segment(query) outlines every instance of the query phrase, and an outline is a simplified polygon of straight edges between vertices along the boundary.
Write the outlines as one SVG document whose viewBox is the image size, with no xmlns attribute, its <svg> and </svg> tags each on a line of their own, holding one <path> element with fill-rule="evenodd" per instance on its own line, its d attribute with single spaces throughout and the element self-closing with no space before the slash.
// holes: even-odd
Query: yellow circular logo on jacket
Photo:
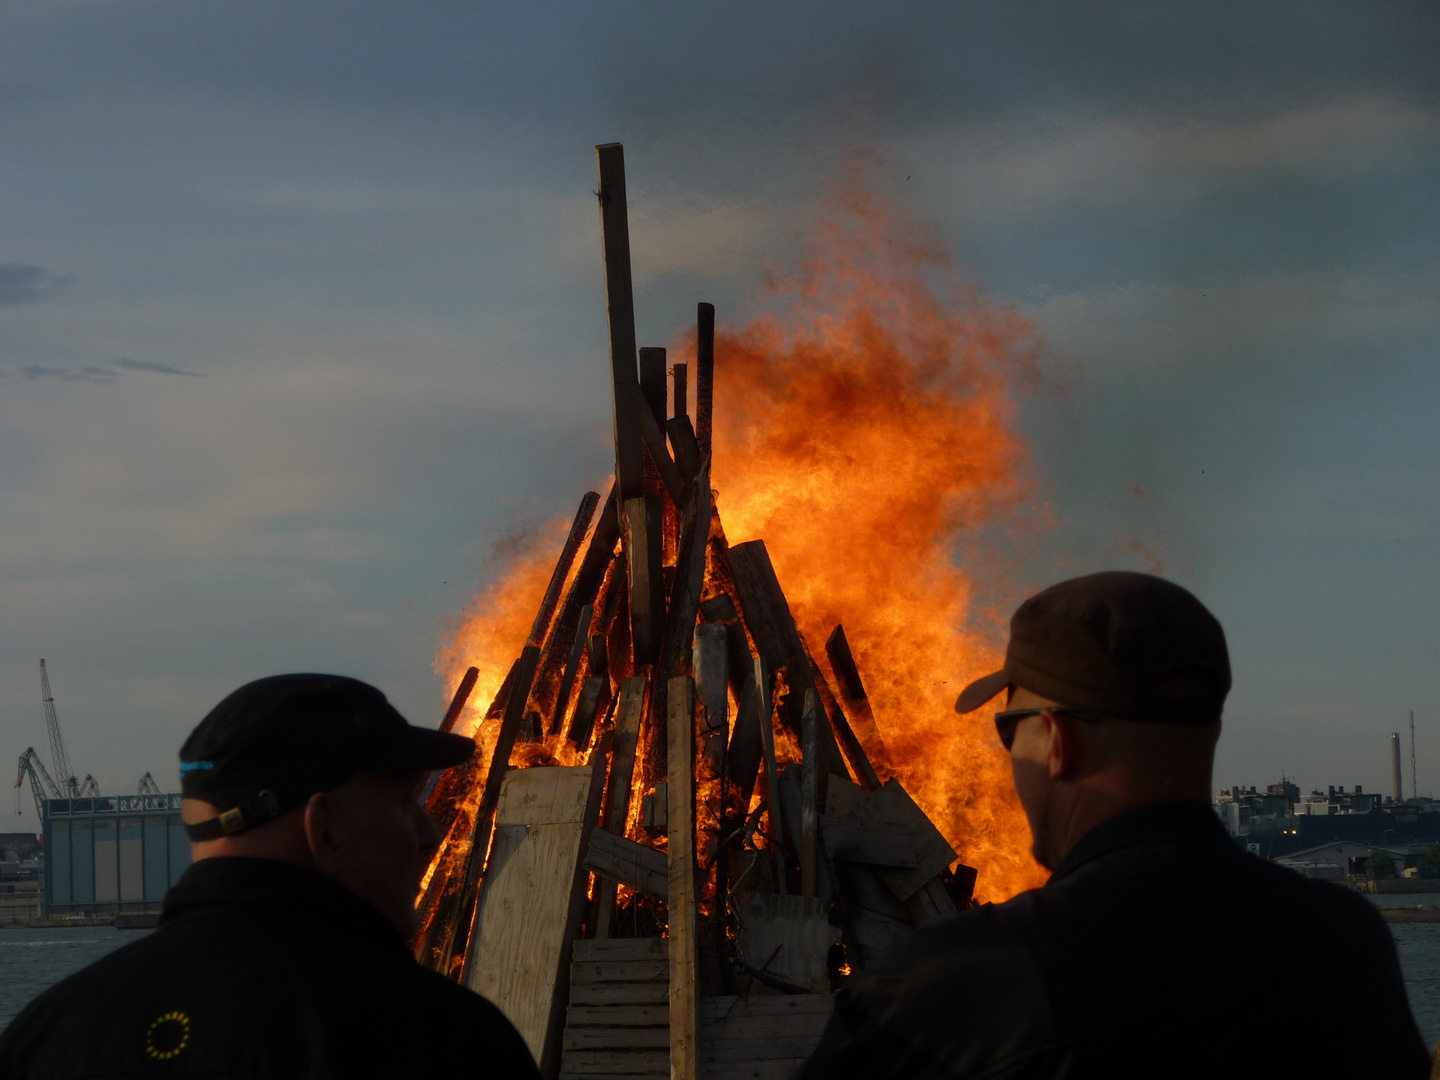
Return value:
<svg viewBox="0 0 1440 1080">
<path fill-rule="evenodd" d="M 172 1010 L 161 1015 L 152 1022 L 146 1032 L 145 1039 L 145 1053 L 151 1059 L 161 1061 L 172 1059 L 183 1051 L 188 1042 L 190 1031 L 190 1019 L 185 1013 Z"/>
</svg>

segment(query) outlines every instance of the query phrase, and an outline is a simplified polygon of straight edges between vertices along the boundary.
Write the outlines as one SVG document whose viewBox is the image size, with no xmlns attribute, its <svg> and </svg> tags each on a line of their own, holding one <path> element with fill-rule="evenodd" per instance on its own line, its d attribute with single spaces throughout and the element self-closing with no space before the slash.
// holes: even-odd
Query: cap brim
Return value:
<svg viewBox="0 0 1440 1080">
<path fill-rule="evenodd" d="M 475 741 L 467 737 L 412 726 L 407 729 L 388 753 L 383 767 L 388 771 L 404 772 L 425 771 L 453 767 L 470 758 L 475 750 Z"/>
<path fill-rule="evenodd" d="M 1009 684 L 1009 675 L 1003 668 L 974 681 L 963 689 L 955 704 L 955 712 L 962 714 L 967 714 L 980 708 L 1007 688 Z"/>
</svg>

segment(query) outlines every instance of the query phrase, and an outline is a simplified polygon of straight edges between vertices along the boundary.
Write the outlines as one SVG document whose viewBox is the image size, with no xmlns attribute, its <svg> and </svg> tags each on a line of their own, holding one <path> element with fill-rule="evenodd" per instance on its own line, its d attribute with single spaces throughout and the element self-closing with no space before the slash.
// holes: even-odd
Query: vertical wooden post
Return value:
<svg viewBox="0 0 1440 1080">
<path fill-rule="evenodd" d="M 801 723 L 802 737 L 801 830 L 800 845 L 801 895 L 807 897 L 817 896 L 819 776 L 821 766 L 819 748 L 820 701 L 816 690 L 808 689 L 805 696 Z"/>
<path fill-rule="evenodd" d="M 781 808 L 774 738 L 774 722 L 775 710 L 773 700 L 772 675 L 763 656 L 755 659 L 755 674 L 759 715 L 759 729 L 765 778 L 765 797 L 770 825 L 775 879 L 775 891 L 782 895 L 787 894 L 786 873 L 786 861 L 784 853 L 784 816 Z"/>
<path fill-rule="evenodd" d="M 695 718 L 695 682 L 689 676 L 671 678 L 668 688 L 667 745 L 668 917 L 669 967 L 670 1073 L 672 1080 L 698 1080 L 698 920 L 695 857 L 694 746 Z"/>
<path fill-rule="evenodd" d="M 697 779 L 700 784 L 696 849 L 700 864 L 708 867 L 714 861 L 724 807 L 723 785 L 729 725 L 728 695 L 727 629 L 723 624 L 705 623 L 695 627 L 693 665 L 700 708 L 697 726 Z"/>
<path fill-rule="evenodd" d="M 709 457 L 712 451 L 712 429 L 714 350 L 714 306 L 708 303 L 699 303 L 697 307 L 696 415 L 695 430 L 702 458 Z"/>
<path fill-rule="evenodd" d="M 643 347 L 638 350 L 641 390 L 658 427 L 663 428 L 667 420 L 666 405 L 666 349 L 661 347 Z"/>
<path fill-rule="evenodd" d="M 624 386 L 638 384 L 636 372 L 636 343 L 623 148 L 619 143 L 597 145 L 596 150 L 613 388 L 614 430 L 616 453 L 616 473 L 621 503 L 644 495 L 643 451 L 632 399 L 621 391 Z"/>
<path fill-rule="evenodd" d="M 625 501 L 627 571 L 630 590 L 631 643 L 635 670 L 654 663 L 664 617 L 661 518 L 660 498 L 643 496 Z"/>
<path fill-rule="evenodd" d="M 688 415 L 688 391 L 687 378 L 688 366 L 684 363 L 677 363 L 672 367 L 673 377 L 673 394 L 672 417 L 676 419 L 683 418 Z"/>
<path fill-rule="evenodd" d="M 619 836 L 625 836 L 638 740 L 646 695 L 646 677 L 634 677 L 624 680 L 618 702 L 604 814 L 602 827 Z M 609 938 L 614 915 L 616 887 L 613 881 L 603 881 L 599 889 L 596 938 Z"/>
</svg>

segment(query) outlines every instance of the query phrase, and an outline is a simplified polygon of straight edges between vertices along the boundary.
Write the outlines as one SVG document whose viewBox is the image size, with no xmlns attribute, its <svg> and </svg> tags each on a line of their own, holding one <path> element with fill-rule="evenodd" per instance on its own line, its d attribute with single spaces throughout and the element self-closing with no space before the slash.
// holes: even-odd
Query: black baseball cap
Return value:
<svg viewBox="0 0 1440 1080">
<path fill-rule="evenodd" d="M 377 688 L 345 676 L 306 673 L 272 676 L 246 684 L 227 696 L 195 728 L 180 750 L 181 794 L 203 800 L 221 809 L 220 818 L 186 827 L 192 841 L 239 833 L 305 803 L 312 794 L 333 789 L 362 771 L 419 772 L 455 766 L 473 755 L 476 744 L 469 738 L 410 725 Z"/>
<path fill-rule="evenodd" d="M 1029 598 L 1015 612 L 1003 668 L 971 683 L 961 692 L 955 707 L 958 713 L 974 712 L 1008 687 L 1021 687 L 1068 707 L 1124 720 L 1203 724 L 1219 720 L 1232 680 L 1225 635 L 1217 619 L 1187 589 L 1161 578 L 1137 572 L 1110 571 L 1063 581 Z"/>
</svg>

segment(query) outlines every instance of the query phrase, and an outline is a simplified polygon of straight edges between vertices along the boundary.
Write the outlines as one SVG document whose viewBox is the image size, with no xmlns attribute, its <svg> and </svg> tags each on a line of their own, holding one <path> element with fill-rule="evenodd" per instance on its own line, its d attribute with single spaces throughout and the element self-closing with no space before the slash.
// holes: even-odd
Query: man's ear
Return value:
<svg viewBox="0 0 1440 1080">
<path fill-rule="evenodd" d="M 1047 713 L 1042 715 L 1047 739 L 1047 763 L 1050 780 L 1071 779 L 1075 774 L 1079 764 L 1079 736 L 1076 726 L 1078 722 L 1067 717 L 1057 717 Z"/>
<path fill-rule="evenodd" d="M 306 804 L 304 814 L 304 829 L 307 845 L 313 858 L 318 866 L 324 866 L 328 856 L 334 852 L 336 847 L 332 829 L 334 813 L 334 807 L 331 799 L 324 793 L 316 793 L 310 797 Z"/>
</svg>

